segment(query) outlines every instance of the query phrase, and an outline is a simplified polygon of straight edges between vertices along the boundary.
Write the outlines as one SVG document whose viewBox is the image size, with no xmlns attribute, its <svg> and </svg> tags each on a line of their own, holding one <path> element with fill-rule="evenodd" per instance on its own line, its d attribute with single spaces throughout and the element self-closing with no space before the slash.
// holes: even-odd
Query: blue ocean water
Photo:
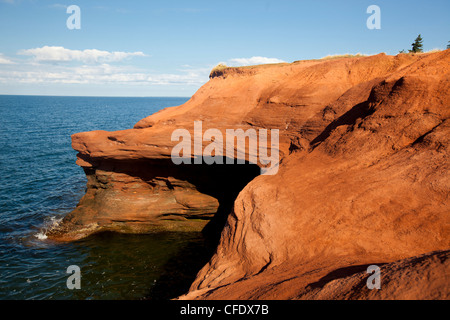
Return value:
<svg viewBox="0 0 450 320">
<path fill-rule="evenodd" d="M 0 95 L 0 299 L 138 299 L 151 296 L 151 288 L 158 288 L 157 292 L 167 292 L 167 296 L 159 298 L 170 298 L 170 294 L 182 294 L 178 274 L 171 274 L 171 270 L 178 269 L 180 254 L 186 255 L 186 246 L 195 249 L 202 245 L 201 235 L 172 233 L 149 235 L 131 235 L 103 234 L 80 241 L 66 244 L 55 244 L 39 238 L 48 224 L 58 220 L 73 209 L 84 193 L 86 179 L 83 170 L 75 164 L 76 153 L 71 147 L 71 134 L 84 131 L 99 130 L 118 130 L 130 128 L 141 119 L 165 107 L 183 104 L 189 98 L 121 98 L 87 97 L 13 96 Z M 81 290 L 69 290 L 65 284 L 69 275 L 65 272 L 70 265 L 78 265 L 81 270 Z M 167 283 L 178 288 L 164 289 Z M 184 286 L 193 279 L 184 279 Z"/>
</svg>

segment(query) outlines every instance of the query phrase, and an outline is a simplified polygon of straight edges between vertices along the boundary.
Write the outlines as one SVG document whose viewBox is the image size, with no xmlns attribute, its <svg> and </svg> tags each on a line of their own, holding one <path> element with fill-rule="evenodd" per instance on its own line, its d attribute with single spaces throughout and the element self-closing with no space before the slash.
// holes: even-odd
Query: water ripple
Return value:
<svg viewBox="0 0 450 320">
<path fill-rule="evenodd" d="M 186 243 L 202 239 L 200 234 L 166 234 L 142 236 L 100 235 L 75 243 L 57 244 L 44 238 L 45 231 L 74 208 L 84 192 L 86 179 L 82 169 L 75 165 L 76 153 L 71 147 L 70 137 L 73 133 L 94 130 L 117 130 L 130 128 L 141 119 L 165 107 L 179 105 L 185 102 L 187 98 L 113 98 L 0 96 L 0 169 L 2 173 L 0 183 L 0 288 L 0 299 L 138 299 L 146 296 L 164 272 L 165 264 L 181 251 L 185 250 Z M 69 265 L 79 265 L 82 273 L 82 290 L 68 290 L 66 285 L 67 275 L 66 270 Z"/>
</svg>

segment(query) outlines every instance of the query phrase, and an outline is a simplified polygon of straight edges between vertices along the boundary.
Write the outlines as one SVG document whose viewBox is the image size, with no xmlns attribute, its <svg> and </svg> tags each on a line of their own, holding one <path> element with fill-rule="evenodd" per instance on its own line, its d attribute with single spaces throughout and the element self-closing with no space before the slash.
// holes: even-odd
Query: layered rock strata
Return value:
<svg viewBox="0 0 450 320">
<path fill-rule="evenodd" d="M 433 267 L 440 272 L 448 267 L 446 250 L 450 247 L 449 211 L 450 193 L 449 157 L 450 111 L 450 50 L 429 54 L 388 56 L 383 54 L 367 57 L 304 61 L 284 64 L 225 69 L 218 72 L 184 105 L 165 109 L 140 121 L 133 129 L 113 132 L 98 131 L 75 134 L 72 138 L 73 146 L 79 153 L 77 163 L 85 169 L 89 180 L 86 194 L 76 209 L 48 236 L 58 240 L 74 240 L 105 229 L 123 232 L 152 232 L 158 230 L 199 230 L 220 211 L 227 220 L 216 253 L 199 274 L 184 299 L 247 299 L 348 298 L 353 284 L 362 283 L 361 270 L 351 268 L 376 263 L 384 266 L 385 276 L 392 280 L 396 271 L 410 266 L 409 261 L 416 261 L 431 278 L 428 290 L 425 282 L 418 282 L 416 293 L 402 294 L 391 288 L 401 286 L 401 282 L 390 281 L 391 292 L 382 298 L 418 297 L 427 298 L 448 298 L 448 280 L 430 271 Z M 171 151 L 178 142 L 170 140 L 173 130 L 181 128 L 193 132 L 194 121 L 202 121 L 204 131 L 210 128 L 218 129 L 225 135 L 226 129 L 278 129 L 280 164 L 277 175 L 258 175 L 258 163 L 243 165 L 175 165 L 170 161 Z M 233 156 L 249 161 L 253 152 L 247 145 Z M 337 270 L 353 270 L 359 274 L 333 277 Z M 413 259 L 438 251 L 424 263 Z M 366 292 L 354 294 L 356 298 L 376 298 Z M 334 281 L 333 285 L 314 287 L 314 283 L 324 284 Z M 204 148 L 212 141 L 202 141 Z M 192 158 L 200 156 L 193 149 Z"/>
</svg>

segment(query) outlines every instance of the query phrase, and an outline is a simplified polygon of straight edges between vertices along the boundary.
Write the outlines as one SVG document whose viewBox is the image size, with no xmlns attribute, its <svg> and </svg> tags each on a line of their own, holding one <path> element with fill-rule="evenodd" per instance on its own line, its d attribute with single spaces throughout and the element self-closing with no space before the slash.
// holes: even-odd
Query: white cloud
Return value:
<svg viewBox="0 0 450 320">
<path fill-rule="evenodd" d="M 275 58 L 270 58 L 258 56 L 253 56 L 255 57 L 247 58 L 238 58 L 230 59 L 228 64 L 226 65 L 235 66 L 247 66 L 252 65 L 269 64 L 280 63 L 284 63 L 285 61 Z"/>
<path fill-rule="evenodd" d="M 50 62 L 57 62 L 80 61 L 84 63 L 94 63 L 113 62 L 117 62 L 133 56 L 147 56 L 142 52 L 124 52 L 116 51 L 112 52 L 95 49 L 77 50 L 73 50 L 58 46 L 45 46 L 41 48 L 28 49 L 19 51 L 18 54 L 23 55 L 34 56 L 35 61 Z"/>
<path fill-rule="evenodd" d="M 13 83 L 32 84 L 93 84 L 108 85 L 112 84 L 135 85 L 192 85 L 199 86 L 205 83 L 208 79 L 208 72 L 203 69 L 194 70 L 194 69 L 182 71 L 178 74 L 158 74 L 139 69 L 129 66 L 116 66 L 108 64 L 72 66 L 64 65 L 52 65 L 35 63 L 18 64 L 14 67 L 4 68 L 0 68 L 0 83 L 9 84 Z"/>
<path fill-rule="evenodd" d="M 1 53 L 0 54 L 0 64 L 15 64 L 15 63 L 6 57 Z"/>
<path fill-rule="evenodd" d="M 21 50 L 17 53 L 26 57 L 16 57 L 16 64 L 0 53 L 0 84 L 7 85 L 28 85 L 43 84 L 47 85 L 60 84 L 98 85 L 107 87 L 116 85 L 145 87 L 154 85 L 161 86 L 175 86 L 179 88 L 185 86 L 199 87 L 208 81 L 210 68 L 200 68 L 184 65 L 168 73 L 160 73 L 128 63 L 116 64 L 134 56 L 146 56 L 141 52 L 102 51 L 97 49 L 73 50 L 58 46 L 44 46 L 40 48 Z"/>
<path fill-rule="evenodd" d="M 68 5 L 56 3 L 48 6 L 50 8 L 63 9 L 67 9 L 68 7 Z"/>
</svg>

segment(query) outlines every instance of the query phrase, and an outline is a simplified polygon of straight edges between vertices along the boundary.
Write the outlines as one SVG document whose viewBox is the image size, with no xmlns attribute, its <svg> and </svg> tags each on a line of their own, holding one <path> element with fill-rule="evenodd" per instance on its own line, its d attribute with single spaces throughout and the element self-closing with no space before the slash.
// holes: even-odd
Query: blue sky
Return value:
<svg viewBox="0 0 450 320">
<path fill-rule="evenodd" d="M 394 55 L 403 49 L 410 49 L 412 43 L 419 33 L 424 37 L 424 50 L 445 49 L 450 37 L 450 0 L 411 1 L 394 0 L 303 1 L 299 0 L 257 1 L 250 0 L 230 1 L 172 1 L 136 0 L 126 1 L 104 0 L 69 1 L 57 0 L 0 0 L 0 94 L 84 95 L 89 96 L 190 96 L 207 81 L 210 70 L 221 61 L 229 65 L 242 65 L 321 58 L 328 55 L 351 53 L 375 54 L 382 52 Z M 71 5 L 79 5 L 81 12 L 81 30 L 69 30 L 65 23 L 70 16 L 65 9 Z M 381 30 L 369 30 L 365 24 L 370 15 L 366 11 L 369 5 L 378 5 L 381 10 Z"/>
</svg>

